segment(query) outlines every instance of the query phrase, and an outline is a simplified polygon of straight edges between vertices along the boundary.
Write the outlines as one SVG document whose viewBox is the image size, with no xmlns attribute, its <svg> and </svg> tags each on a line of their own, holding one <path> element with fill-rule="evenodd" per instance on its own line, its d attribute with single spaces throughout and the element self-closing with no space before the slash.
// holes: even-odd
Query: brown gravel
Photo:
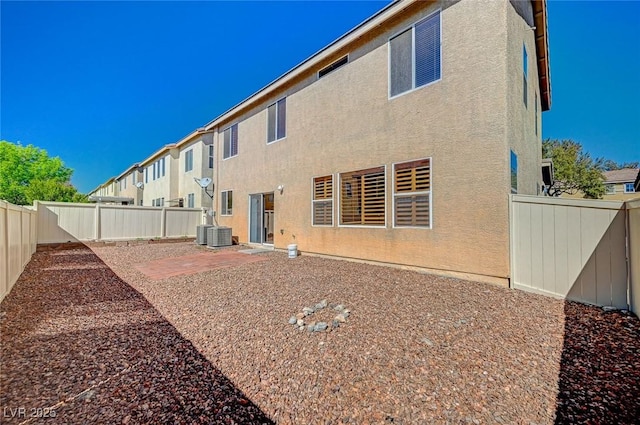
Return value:
<svg viewBox="0 0 640 425">
<path fill-rule="evenodd" d="M 89 250 L 37 254 L 10 295 L 2 302 L 2 385 L 0 400 L 2 406 L 43 407 L 97 384 L 93 394 L 78 397 L 58 411 L 57 422 L 155 422 L 217 422 L 204 400 L 233 416 L 237 423 L 250 423 L 249 416 L 265 421 L 264 414 L 281 424 L 400 423 L 632 423 L 639 413 L 640 327 L 637 317 L 488 285 L 383 267 L 305 256 L 290 260 L 284 252 L 265 253 L 269 261 L 152 281 L 135 269 L 137 259 L 150 260 L 202 252 L 202 248 L 186 244 L 93 248 L 122 280 L 117 279 Z M 331 332 L 315 333 L 299 331 L 287 323 L 288 318 L 323 299 L 348 306 L 352 313 L 346 324 Z"/>
</svg>

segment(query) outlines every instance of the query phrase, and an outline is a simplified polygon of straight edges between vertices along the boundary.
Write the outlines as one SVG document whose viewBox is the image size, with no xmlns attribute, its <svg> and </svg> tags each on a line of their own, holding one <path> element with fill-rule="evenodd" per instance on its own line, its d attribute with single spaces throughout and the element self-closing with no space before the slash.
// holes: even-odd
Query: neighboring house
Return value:
<svg viewBox="0 0 640 425">
<path fill-rule="evenodd" d="M 196 181 L 206 177 L 212 177 L 214 163 L 213 158 L 213 133 L 198 129 L 176 143 L 166 145 L 140 164 L 144 186 L 142 190 L 143 206 L 159 206 L 201 208 L 211 208 L 212 204 L 211 198 Z M 208 187 L 209 194 L 213 187 Z"/>
<path fill-rule="evenodd" d="M 627 200 L 636 198 L 640 198 L 640 169 L 636 168 L 635 169 L 628 168 L 624 169 L 608 171 L 603 172 L 605 188 L 605 193 L 602 199 L 609 200 Z"/>
<path fill-rule="evenodd" d="M 509 193 L 538 195 L 543 187 L 541 148 L 541 112 L 549 109 L 551 100 L 547 36 L 546 1 L 490 1 L 465 0 L 434 2 L 410 1 L 395 2 L 227 112 L 207 124 L 204 129 L 213 132 L 215 151 L 215 207 L 219 224 L 231 227 L 240 242 L 271 245 L 284 249 L 293 242 L 304 252 L 421 267 L 435 272 L 506 284 L 509 274 Z"/>
<path fill-rule="evenodd" d="M 177 193 L 179 198 L 183 199 L 184 207 L 197 208 L 203 207 L 208 208 L 212 208 L 212 199 L 203 189 L 197 181 L 207 177 L 211 178 L 213 173 L 214 167 L 213 132 L 206 132 L 201 129 L 195 131 L 178 142 L 175 145 L 179 152 Z M 208 185 L 207 189 L 208 193 L 212 193 L 212 187 Z"/>
<path fill-rule="evenodd" d="M 181 202 L 177 194 L 178 152 L 175 148 L 175 144 L 170 144 L 164 146 L 139 164 L 142 171 L 142 192 L 143 206 L 152 206 L 156 207 L 171 206 L 180 206 Z"/>
<path fill-rule="evenodd" d="M 142 200 L 143 186 L 143 173 L 138 163 L 135 163 L 122 173 L 116 177 L 117 184 L 120 197 L 132 199 L 130 204 L 135 205 L 142 205 L 143 199 Z"/>
<path fill-rule="evenodd" d="M 112 177 L 104 183 L 93 190 L 87 195 L 90 202 L 125 204 L 133 203 L 133 198 L 121 197 L 119 191 L 120 186 L 115 177 Z"/>
</svg>

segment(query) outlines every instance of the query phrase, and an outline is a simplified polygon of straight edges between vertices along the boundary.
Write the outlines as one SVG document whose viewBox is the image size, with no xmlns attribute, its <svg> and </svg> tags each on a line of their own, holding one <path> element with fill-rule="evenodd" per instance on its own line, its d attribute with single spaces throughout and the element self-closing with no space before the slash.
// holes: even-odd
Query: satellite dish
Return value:
<svg viewBox="0 0 640 425">
<path fill-rule="evenodd" d="M 199 179 L 195 179 L 195 180 L 202 188 L 206 188 L 207 187 L 211 184 L 212 180 L 212 179 L 208 177 L 206 177 Z"/>
<path fill-rule="evenodd" d="M 143 182 L 137 182 L 135 186 L 139 189 L 142 189 L 144 185 Z"/>
</svg>

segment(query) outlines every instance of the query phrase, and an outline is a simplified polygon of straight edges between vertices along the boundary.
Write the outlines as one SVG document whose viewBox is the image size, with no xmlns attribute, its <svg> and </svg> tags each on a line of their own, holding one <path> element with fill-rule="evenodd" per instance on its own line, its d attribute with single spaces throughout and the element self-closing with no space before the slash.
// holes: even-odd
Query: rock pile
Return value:
<svg viewBox="0 0 640 425">
<path fill-rule="evenodd" d="M 311 307 L 306 306 L 302 308 L 302 312 L 290 317 L 289 323 L 301 331 L 305 329 L 310 332 L 318 332 L 329 331 L 338 327 L 347 322 L 350 312 L 343 304 L 329 305 L 326 299 L 325 299 Z M 311 316 L 317 312 L 324 310 L 327 307 L 335 311 L 336 315 L 330 323 L 321 321 L 318 322 L 312 321 Z"/>
</svg>

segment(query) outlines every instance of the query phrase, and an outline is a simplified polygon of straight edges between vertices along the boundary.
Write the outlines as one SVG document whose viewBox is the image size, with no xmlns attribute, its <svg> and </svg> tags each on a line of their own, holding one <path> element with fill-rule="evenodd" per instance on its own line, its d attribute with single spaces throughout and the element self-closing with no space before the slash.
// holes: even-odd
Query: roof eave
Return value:
<svg viewBox="0 0 640 425">
<path fill-rule="evenodd" d="M 534 30 L 537 55 L 537 63 L 539 80 L 540 96 L 542 111 L 546 111 L 550 109 L 551 105 L 551 94 L 550 71 L 549 58 L 548 35 L 547 0 L 532 0 L 535 30 Z"/>
</svg>

